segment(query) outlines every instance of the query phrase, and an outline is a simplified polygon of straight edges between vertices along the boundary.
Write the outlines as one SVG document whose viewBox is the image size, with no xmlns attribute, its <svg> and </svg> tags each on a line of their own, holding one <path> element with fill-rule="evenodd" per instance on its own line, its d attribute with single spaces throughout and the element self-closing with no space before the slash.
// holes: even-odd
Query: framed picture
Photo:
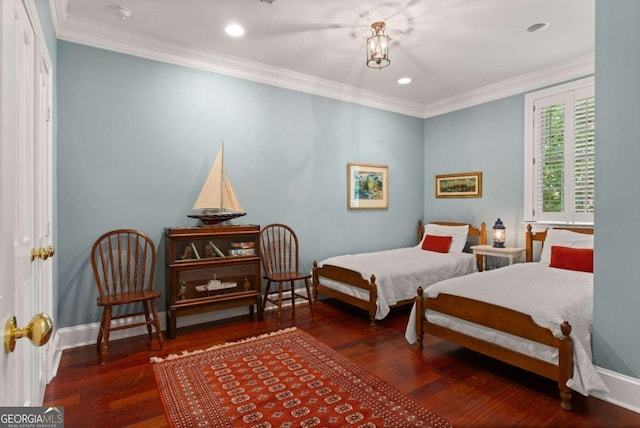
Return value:
<svg viewBox="0 0 640 428">
<path fill-rule="evenodd" d="M 388 166 L 357 163 L 348 163 L 347 179 L 348 187 L 348 209 L 388 209 Z"/>
<path fill-rule="evenodd" d="M 482 172 L 469 172 L 471 173 L 466 173 L 439 175 L 435 175 L 435 194 L 436 198 L 454 198 L 477 197 L 482 197 Z"/>
</svg>

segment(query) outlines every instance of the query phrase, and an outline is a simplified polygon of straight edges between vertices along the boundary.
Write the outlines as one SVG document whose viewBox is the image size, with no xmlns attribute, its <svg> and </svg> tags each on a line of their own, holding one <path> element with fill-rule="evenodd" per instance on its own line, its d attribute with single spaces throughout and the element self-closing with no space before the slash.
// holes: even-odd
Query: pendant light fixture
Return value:
<svg viewBox="0 0 640 428">
<path fill-rule="evenodd" d="M 372 32 L 372 36 L 367 39 L 367 66 L 371 68 L 381 69 L 386 67 L 390 64 L 389 51 L 390 37 L 384 33 L 386 25 L 381 21 L 371 24 Z"/>
</svg>

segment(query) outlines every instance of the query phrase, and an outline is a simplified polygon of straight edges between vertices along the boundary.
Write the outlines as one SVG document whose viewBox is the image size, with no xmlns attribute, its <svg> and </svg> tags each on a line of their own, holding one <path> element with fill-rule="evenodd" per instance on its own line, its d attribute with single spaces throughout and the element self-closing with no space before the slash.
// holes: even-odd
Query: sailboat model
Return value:
<svg viewBox="0 0 640 428">
<path fill-rule="evenodd" d="M 223 166 L 224 150 L 224 143 L 218 153 L 215 161 L 193 207 L 193 213 L 188 215 L 188 217 L 199 219 L 203 224 L 210 225 L 215 224 L 238 217 L 246 215 L 237 198 L 228 175 Z"/>
</svg>

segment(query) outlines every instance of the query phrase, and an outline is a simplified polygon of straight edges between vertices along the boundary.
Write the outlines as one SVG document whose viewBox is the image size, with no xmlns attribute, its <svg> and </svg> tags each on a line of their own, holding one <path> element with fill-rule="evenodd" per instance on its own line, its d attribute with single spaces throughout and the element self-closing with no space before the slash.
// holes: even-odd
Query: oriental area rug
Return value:
<svg viewBox="0 0 640 428">
<path fill-rule="evenodd" d="M 450 427 L 449 423 L 303 331 L 291 328 L 238 342 L 214 346 L 206 350 L 170 356 L 164 359 L 152 358 L 157 385 L 169 424 L 174 427 L 376 427 Z"/>
</svg>

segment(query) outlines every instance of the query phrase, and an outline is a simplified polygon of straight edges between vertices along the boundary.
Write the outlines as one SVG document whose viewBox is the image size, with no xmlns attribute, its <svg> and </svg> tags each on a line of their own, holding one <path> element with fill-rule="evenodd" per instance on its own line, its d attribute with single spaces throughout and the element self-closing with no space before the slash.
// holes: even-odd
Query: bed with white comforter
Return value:
<svg viewBox="0 0 640 428">
<path fill-rule="evenodd" d="M 486 244 L 486 226 L 484 222 L 479 229 L 468 223 L 448 222 L 431 222 L 424 227 L 420 221 L 418 225 L 419 244 L 414 247 L 402 248 L 382 251 L 344 255 L 327 258 L 321 262 L 315 262 L 312 273 L 314 299 L 318 299 L 319 294 L 336 299 L 367 311 L 369 315 L 371 325 L 386 317 L 392 307 L 411 304 L 418 286 L 426 286 L 444 279 L 469 274 L 477 271 L 478 257 L 463 251 L 470 244 Z"/>
<path fill-rule="evenodd" d="M 587 396 L 591 391 L 608 391 L 592 363 L 591 346 L 591 338 L 593 298 L 593 273 L 553 268 L 543 263 L 521 263 L 487 272 L 483 272 L 443 281 L 425 288 L 423 298 L 435 298 L 441 293 L 458 296 L 492 304 L 530 315 L 536 324 L 551 330 L 556 337 L 563 337 L 559 327 L 565 320 L 573 327 L 570 336 L 573 341 L 573 360 L 574 366 L 573 377 L 567 383 L 568 387 Z M 430 322 L 498 345 L 557 365 L 558 349 L 501 332 L 427 309 L 424 316 Z M 415 343 L 417 338 L 415 305 L 404 335 L 409 343 Z"/>
<path fill-rule="evenodd" d="M 425 287 L 445 279 L 469 274 L 477 271 L 476 259 L 474 255 L 466 253 L 440 253 L 423 250 L 417 247 L 411 247 L 383 251 L 336 256 L 319 262 L 317 266 L 330 265 L 338 266 L 358 272 L 365 279 L 375 275 L 375 283 L 377 290 L 377 299 L 375 319 L 380 320 L 387 316 L 391 308 L 401 302 L 413 299 L 418 285 Z M 320 280 L 324 286 L 364 301 L 369 299 L 367 290 L 336 281 L 320 277 Z"/>
</svg>

